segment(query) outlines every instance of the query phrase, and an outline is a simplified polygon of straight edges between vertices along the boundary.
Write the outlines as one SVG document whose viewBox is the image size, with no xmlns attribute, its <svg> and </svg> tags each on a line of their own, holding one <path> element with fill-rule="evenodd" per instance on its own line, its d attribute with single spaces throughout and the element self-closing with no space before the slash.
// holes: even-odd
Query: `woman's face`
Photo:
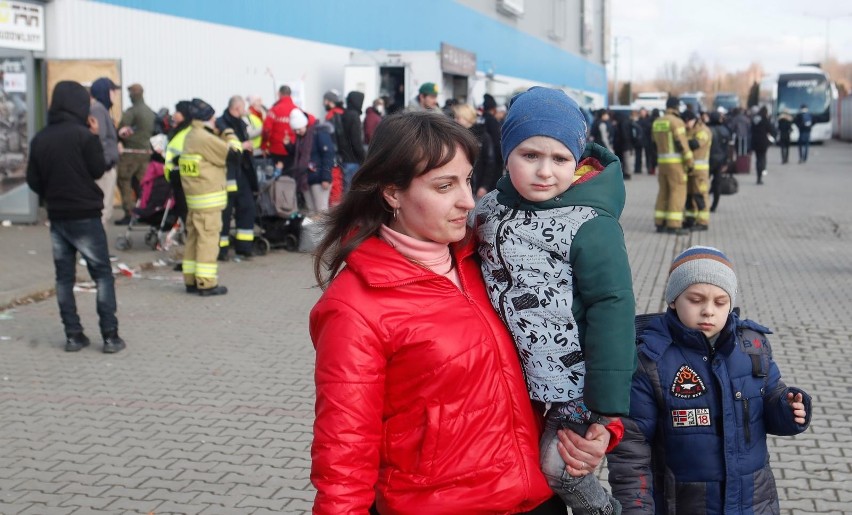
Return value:
<svg viewBox="0 0 852 515">
<path fill-rule="evenodd" d="M 419 240 L 449 244 L 463 239 L 466 231 L 467 215 L 475 206 L 471 189 L 472 165 L 461 148 L 457 148 L 454 158 L 443 166 L 429 171 L 413 179 L 409 187 L 404 191 L 388 186 L 384 192 L 384 198 L 396 213 L 389 227 L 400 233 Z"/>
</svg>

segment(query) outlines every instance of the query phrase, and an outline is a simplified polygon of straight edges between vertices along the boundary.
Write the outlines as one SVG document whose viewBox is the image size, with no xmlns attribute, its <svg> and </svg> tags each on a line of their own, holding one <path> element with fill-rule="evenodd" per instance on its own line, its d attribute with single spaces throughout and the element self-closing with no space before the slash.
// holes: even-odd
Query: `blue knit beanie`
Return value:
<svg viewBox="0 0 852 515">
<path fill-rule="evenodd" d="M 536 86 L 515 96 L 511 101 L 501 132 L 502 156 L 505 164 L 511 151 L 528 138 L 536 136 L 545 136 L 555 139 L 565 145 L 578 162 L 585 148 L 587 127 L 585 119 L 577 103 L 560 90 Z"/>
<path fill-rule="evenodd" d="M 692 284 L 703 283 L 715 285 L 723 290 L 729 295 L 732 309 L 736 300 L 737 286 L 737 279 L 730 261 L 723 252 L 713 247 L 693 246 L 679 254 L 672 262 L 665 291 L 665 301 L 669 305 Z"/>
</svg>

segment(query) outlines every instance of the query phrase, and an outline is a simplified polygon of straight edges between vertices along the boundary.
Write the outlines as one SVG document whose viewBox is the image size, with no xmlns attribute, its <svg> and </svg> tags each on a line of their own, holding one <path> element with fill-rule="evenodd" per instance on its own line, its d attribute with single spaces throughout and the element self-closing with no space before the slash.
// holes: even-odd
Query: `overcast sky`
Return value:
<svg viewBox="0 0 852 515">
<path fill-rule="evenodd" d="M 697 2 L 680 0 L 612 0 L 611 53 L 614 48 L 612 39 L 618 38 L 617 80 L 621 82 L 632 78 L 637 81 L 654 79 L 663 63 L 672 61 L 683 67 L 691 54 L 697 53 L 713 72 L 717 65 L 728 71 L 744 70 L 753 62 L 760 62 L 768 74 L 804 62 L 820 62 L 824 60 L 827 38 L 830 55 L 844 62 L 852 62 L 852 0 L 714 0 Z M 614 74 L 612 58 L 607 66 L 610 80 Z"/>
</svg>

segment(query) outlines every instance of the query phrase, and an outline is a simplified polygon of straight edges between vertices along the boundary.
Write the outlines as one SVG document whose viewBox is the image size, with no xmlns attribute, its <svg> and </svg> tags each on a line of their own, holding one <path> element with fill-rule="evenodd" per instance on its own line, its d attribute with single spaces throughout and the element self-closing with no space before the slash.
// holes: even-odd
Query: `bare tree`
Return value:
<svg viewBox="0 0 852 515">
<path fill-rule="evenodd" d="M 659 91 L 673 91 L 677 89 L 677 87 L 679 76 L 679 68 L 677 63 L 673 61 L 667 61 L 658 71 L 657 77 L 653 82 L 655 88 Z"/>
<path fill-rule="evenodd" d="M 690 55 L 686 64 L 681 71 L 679 88 L 681 92 L 687 92 L 704 91 L 710 82 L 709 77 L 709 72 L 707 66 L 698 53 L 694 52 Z"/>
</svg>

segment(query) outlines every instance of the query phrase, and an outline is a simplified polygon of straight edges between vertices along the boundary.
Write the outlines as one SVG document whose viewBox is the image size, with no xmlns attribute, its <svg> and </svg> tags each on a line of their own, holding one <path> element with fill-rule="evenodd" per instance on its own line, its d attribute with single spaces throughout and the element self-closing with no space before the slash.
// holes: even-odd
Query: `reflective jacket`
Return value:
<svg viewBox="0 0 852 515">
<path fill-rule="evenodd" d="M 688 144 L 685 125 L 683 121 L 678 115 L 676 109 L 667 109 L 665 114 L 652 123 L 652 137 L 657 149 L 658 156 L 656 161 L 661 165 L 684 165 L 691 168 L 693 164 L 693 156 Z"/>
<path fill-rule="evenodd" d="M 188 209 L 197 211 L 206 210 L 222 210 L 227 204 L 226 179 L 226 160 L 230 149 L 235 144 L 238 148 L 239 142 L 230 130 L 218 137 L 208 130 L 203 122 L 194 120 L 189 131 L 184 140 L 183 152 L 179 158 L 179 169 Z M 229 145 L 229 141 L 236 142 Z"/>
<path fill-rule="evenodd" d="M 538 466 L 539 429 L 527 394 L 513 341 L 489 303 L 472 242 L 452 247 L 461 282 L 461 290 L 448 279 L 409 261 L 381 239 L 372 236 L 350 254 L 343 269 L 310 312 L 310 333 L 316 349 L 316 402 L 311 479 L 317 490 L 313 514 L 366 514 L 375 499 L 380 513 L 477 514 L 515 513 L 529 510 L 553 496 Z"/>
<path fill-rule="evenodd" d="M 767 328 L 731 313 L 713 348 L 701 331 L 686 328 L 670 308 L 666 314 L 653 320 L 640 336 L 639 366 L 634 377 L 629 418 L 623 419 L 626 431 L 621 444 L 608 456 L 609 480 L 614 496 L 621 502 L 624 514 L 742 515 L 779 513 L 779 504 L 767 448 L 767 434 L 790 435 L 801 433 L 808 427 L 811 411 L 810 397 L 802 390 L 784 385 L 765 336 L 771 332 Z M 804 425 L 796 424 L 786 398 L 787 392 L 802 393 L 808 416 Z"/>
<path fill-rule="evenodd" d="M 694 162 L 694 170 L 698 170 L 709 171 L 710 165 L 709 161 L 713 135 L 711 131 L 705 124 L 698 120 L 690 131 L 688 131 L 688 139 L 693 142 L 692 146 Z"/>
</svg>

